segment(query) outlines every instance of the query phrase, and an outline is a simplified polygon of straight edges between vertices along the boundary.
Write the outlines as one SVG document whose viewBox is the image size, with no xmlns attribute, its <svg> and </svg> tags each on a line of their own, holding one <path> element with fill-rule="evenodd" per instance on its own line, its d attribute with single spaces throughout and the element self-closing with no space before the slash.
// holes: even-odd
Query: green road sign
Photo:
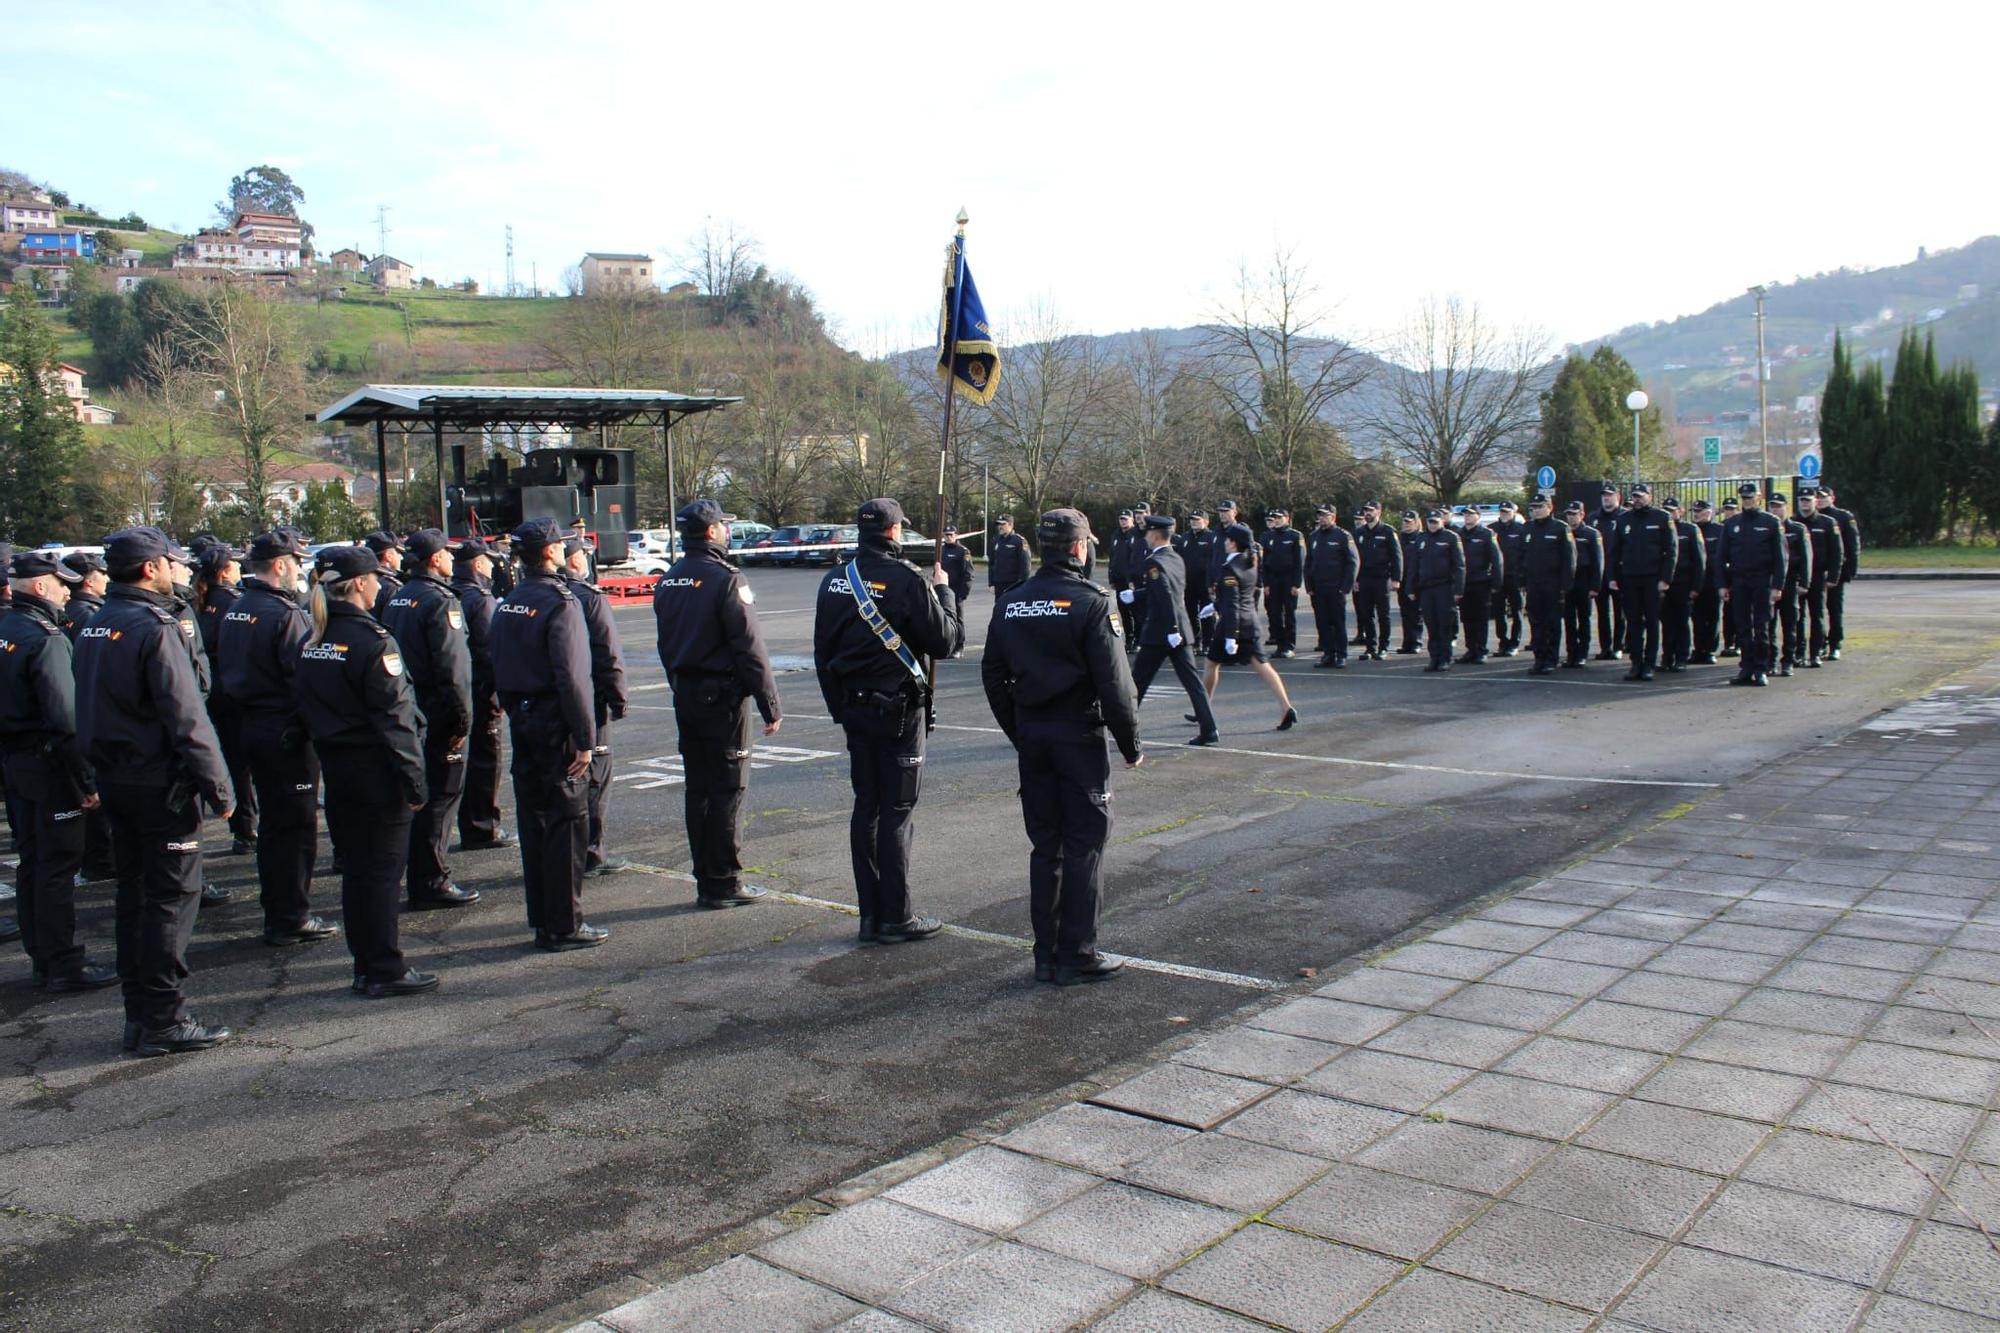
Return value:
<svg viewBox="0 0 2000 1333">
<path fill-rule="evenodd" d="M 1722 451 L 1722 440 L 1720 436 L 1711 435 L 1702 437 L 1703 464 L 1712 466 L 1720 463 Z"/>
</svg>

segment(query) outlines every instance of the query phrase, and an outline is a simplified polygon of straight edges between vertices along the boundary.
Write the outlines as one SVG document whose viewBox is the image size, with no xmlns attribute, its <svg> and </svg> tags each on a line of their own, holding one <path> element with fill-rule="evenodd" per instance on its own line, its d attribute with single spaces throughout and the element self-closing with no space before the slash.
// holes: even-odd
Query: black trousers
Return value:
<svg viewBox="0 0 2000 1333">
<path fill-rule="evenodd" d="M 739 818 L 749 770 L 751 747 L 751 708 L 733 682 L 716 677 L 683 678 L 672 686 L 679 744 L 685 775 L 685 819 L 698 895 L 709 897 L 730 896 L 740 887 Z"/>
<path fill-rule="evenodd" d="M 1348 643 L 1347 618 L 1347 598 L 1345 594 L 1329 589 L 1313 589 L 1310 596 L 1317 638 L 1317 653 L 1336 661 L 1344 661 L 1347 655 Z"/>
<path fill-rule="evenodd" d="M 1828 645 L 1830 649 L 1839 649 L 1844 643 L 1844 595 L 1846 582 L 1829 582 L 1827 590 Z"/>
<path fill-rule="evenodd" d="M 850 821 L 850 853 L 860 917 L 887 924 L 906 922 L 913 915 L 908 871 L 914 837 L 914 814 L 920 795 L 927 739 L 923 705 L 906 694 L 849 699 L 844 706 L 843 724 L 850 756 L 850 775 L 854 798 Z"/>
<path fill-rule="evenodd" d="M 408 820 L 406 887 L 411 900 L 439 896 L 452 879 L 446 853 L 464 788 L 468 742 L 462 742 L 455 751 L 446 745 L 448 738 L 426 731 L 423 752 L 428 802 Z M 345 872 L 352 843 L 344 841 L 341 832 L 332 831 L 333 841 L 343 848 L 342 867 Z"/>
<path fill-rule="evenodd" d="M 1657 578 L 1649 575 L 1621 578 L 1618 595 L 1623 616 L 1624 650 L 1633 667 L 1650 669 L 1658 665 L 1663 594 Z"/>
<path fill-rule="evenodd" d="M 1119 594 L 1132 589 L 1132 583 L 1117 580 L 1113 585 L 1115 604 L 1126 644 L 1131 644 L 1137 640 L 1135 635 L 1137 611 L 1136 597 L 1134 603 L 1127 603 Z"/>
<path fill-rule="evenodd" d="M 1804 639 L 1801 630 L 1802 586 L 1788 580 L 1776 608 L 1776 614 L 1782 637 L 1778 658 L 1780 662 L 1789 663 L 1803 660 Z"/>
<path fill-rule="evenodd" d="M 341 890 L 345 938 L 353 959 L 354 977 L 364 981 L 388 981 L 402 976 L 407 969 L 399 938 L 398 901 L 406 875 L 406 861 L 415 840 L 411 835 L 413 813 L 400 798 L 402 788 L 385 753 L 361 746 L 318 749 L 326 790 L 326 816 L 331 836 L 343 848 Z"/>
<path fill-rule="evenodd" d="M 1516 649 L 1521 645 L 1523 634 L 1523 584 L 1510 577 L 1500 585 L 1493 599 L 1492 610 L 1495 637 L 1501 650 Z"/>
<path fill-rule="evenodd" d="M 1561 656 L 1564 639 L 1564 616 L 1567 591 L 1558 583 L 1529 582 L 1525 588 L 1525 607 L 1535 661 L 1538 667 L 1556 667 Z"/>
<path fill-rule="evenodd" d="M 1817 579 L 1802 590 L 1802 612 L 1808 627 L 1807 638 L 1807 651 L 1814 660 L 1824 657 L 1830 645 L 1828 621 L 1828 597 L 1830 587 L 1836 586 Z"/>
<path fill-rule="evenodd" d="M 1769 576 L 1751 576 L 1732 579 L 1729 606 L 1730 618 L 1740 650 L 1739 673 L 1747 675 L 1768 673 L 1774 664 L 1774 651 L 1772 638 L 1774 609 Z"/>
<path fill-rule="evenodd" d="M 86 831 L 81 792 L 66 775 L 53 770 L 39 754 L 18 754 L 5 757 L 6 785 L 13 798 L 19 823 L 16 829 L 17 869 L 15 911 L 23 946 L 37 971 L 57 976 L 73 972 L 83 964 L 85 950 L 76 940 L 75 877 L 84 859 Z"/>
<path fill-rule="evenodd" d="M 1017 729 L 1018 766 L 1024 823 L 1030 843 L 1030 910 L 1036 962 L 1075 966 L 1094 957 L 1101 910 L 1101 861 L 1111 828 L 1109 759 L 1102 726 L 1082 720 L 1023 720 Z"/>
<path fill-rule="evenodd" d="M 160 786 L 129 786 L 102 782 L 99 793 L 111 820 L 117 879 L 116 902 L 117 968 L 122 984 L 126 1020 L 152 1030 L 168 1028 L 186 1016 L 182 983 L 189 974 L 184 957 L 198 908 L 202 881 L 201 812 L 195 799 L 184 791 L 176 793 Z"/>
<path fill-rule="evenodd" d="M 465 780 L 458 813 L 458 821 L 461 843 L 470 846 L 493 842 L 500 830 L 499 786 L 502 719 L 504 715 L 492 693 L 474 693 L 472 707 L 472 730 L 466 744 Z"/>
<path fill-rule="evenodd" d="M 598 745 L 594 748 L 588 776 L 586 868 L 594 868 L 605 861 L 603 848 L 607 806 L 613 775 L 613 762 L 607 721 L 600 721 L 598 728 Z"/>
<path fill-rule="evenodd" d="M 1199 669 L 1195 666 L 1191 647 L 1185 642 L 1177 647 L 1169 647 L 1162 643 L 1142 644 L 1133 663 L 1132 673 L 1137 700 L 1142 704 L 1148 689 L 1163 662 L 1171 662 L 1178 682 L 1187 693 L 1198 721 L 1201 736 L 1215 735 L 1217 727 Z"/>
<path fill-rule="evenodd" d="M 1420 600 L 1412 583 L 1402 583 L 1395 592 L 1401 626 L 1401 649 L 1414 653 L 1421 648 L 1424 630 Z"/>
<path fill-rule="evenodd" d="M 294 930 L 307 919 L 318 843 L 318 763 L 300 722 L 249 714 L 242 722 L 242 739 L 260 809 L 256 857 L 265 927 L 269 931 Z"/>
<path fill-rule="evenodd" d="M 1566 661 L 1579 662 L 1589 659 L 1590 654 L 1592 614 L 1595 597 L 1594 590 L 1572 586 L 1564 596 L 1564 636 Z"/>
<path fill-rule="evenodd" d="M 552 700 L 530 699 L 510 710 L 512 756 L 511 772 L 520 824 L 519 835 L 528 926 L 538 933 L 569 935 L 582 923 L 581 895 L 587 842 L 587 774 L 571 778 L 566 771 L 573 755 L 568 729 Z"/>
<path fill-rule="evenodd" d="M 1267 617 L 1267 630 L 1273 651 L 1287 650 L 1295 652 L 1297 635 L 1297 612 L 1299 591 L 1297 585 L 1270 585 L 1263 590 Z"/>
<path fill-rule="evenodd" d="M 1434 665 L 1445 665 L 1450 662 L 1458 628 L 1458 603 L 1451 587 L 1445 586 L 1422 589 L 1419 594 L 1425 631 L 1430 640 L 1430 662 Z"/>
<path fill-rule="evenodd" d="M 1461 617 L 1466 643 L 1466 656 L 1475 661 L 1482 660 L 1488 656 L 1488 631 L 1493 617 L 1494 585 L 1489 581 L 1477 581 L 1467 580 L 1461 606 Z"/>
<path fill-rule="evenodd" d="M 116 872 L 111 850 L 111 833 L 108 821 L 101 806 L 97 809 L 84 811 L 82 818 L 85 838 L 80 870 L 86 880 L 95 881 L 113 878 Z"/>
<path fill-rule="evenodd" d="M 1622 598 L 1605 587 L 1596 592 L 1597 634 L 1601 654 L 1610 654 L 1614 649 L 1614 645 L 1622 647 L 1626 637 Z"/>
<path fill-rule="evenodd" d="M 1372 651 L 1386 651 L 1389 635 L 1389 588 L 1387 578 L 1365 578 L 1357 581 L 1353 594 L 1359 631 L 1365 649 Z"/>
<path fill-rule="evenodd" d="M 218 692 L 210 695 L 207 706 L 210 719 L 215 729 L 237 802 L 227 823 L 230 832 L 237 841 L 248 842 L 256 839 L 259 819 L 259 803 L 242 740 L 243 713 L 233 701 Z"/>
<path fill-rule="evenodd" d="M 1721 596 L 1719 590 L 1713 586 L 1706 586 L 1693 597 L 1691 606 L 1693 655 L 1713 659 L 1720 647 Z"/>
<path fill-rule="evenodd" d="M 1694 589 L 1674 584 L 1662 597 L 1660 650 L 1662 663 L 1677 666 L 1685 666 L 1693 654 L 1692 618 Z"/>
</svg>

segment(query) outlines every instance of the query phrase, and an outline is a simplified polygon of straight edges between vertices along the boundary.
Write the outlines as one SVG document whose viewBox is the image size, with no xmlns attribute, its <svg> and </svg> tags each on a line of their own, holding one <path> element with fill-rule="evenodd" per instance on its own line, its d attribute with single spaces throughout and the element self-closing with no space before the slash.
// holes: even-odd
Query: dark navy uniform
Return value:
<svg viewBox="0 0 2000 1333">
<path fill-rule="evenodd" d="M 1575 539 L 1567 524 L 1551 515 L 1514 525 L 1520 532 L 1507 568 L 1516 573 L 1523 594 L 1535 661 L 1534 671 L 1545 675 L 1555 670 L 1562 654 L 1564 609 L 1576 575 L 1577 555 Z"/>
<path fill-rule="evenodd" d="M 706 525 L 727 520 L 712 501 L 699 501 L 681 510 L 683 530 L 694 529 L 683 556 L 657 583 L 654 599 L 659 654 L 672 689 L 685 781 L 686 822 L 698 899 L 729 905 L 755 896 L 742 883 L 737 827 L 752 751 L 750 705 L 753 701 L 767 726 L 782 719 L 778 689 L 752 606 L 755 596 L 739 571 L 701 537 Z"/>
<path fill-rule="evenodd" d="M 446 852 L 461 800 L 466 770 L 466 741 L 472 727 L 471 663 L 463 610 L 455 589 L 435 573 L 415 573 L 376 614 L 399 647 L 405 680 L 420 712 L 427 800 L 411 821 L 406 875 L 409 901 L 414 908 L 461 903 L 469 896 L 453 884 Z M 420 569 L 433 551 L 444 549 L 445 539 L 440 531 L 428 528 L 407 539 L 416 565 Z"/>
<path fill-rule="evenodd" d="M 1414 568 L 1404 570 L 1406 580 L 1416 584 L 1426 634 L 1430 638 L 1429 671 L 1447 670 L 1452 663 L 1452 651 L 1458 631 L 1458 606 L 1466 588 L 1465 561 L 1459 534 L 1443 526 L 1428 527 L 1413 544 Z"/>
<path fill-rule="evenodd" d="M 1137 596 L 1126 596 L 1133 591 L 1136 565 L 1143 558 L 1139 533 L 1136 527 L 1127 526 L 1118 530 L 1111 539 L 1108 561 L 1108 580 L 1113 591 L 1118 594 L 1117 609 L 1124 637 L 1128 645 L 1133 642 L 1136 623 L 1133 609 Z M 1129 511 L 1119 517 L 1130 520 Z"/>
<path fill-rule="evenodd" d="M 400 946 L 397 910 L 410 848 L 413 814 L 429 797 L 423 727 L 406 663 L 391 632 L 363 609 L 341 601 L 330 602 L 325 631 L 302 648 L 295 678 L 303 718 L 326 778 L 326 813 L 332 836 L 342 848 L 342 903 L 347 942 L 353 959 L 354 990 L 378 995 L 410 973 Z M 349 548 L 360 557 L 365 548 Z"/>
<path fill-rule="evenodd" d="M 243 579 L 239 599 L 224 615 L 218 634 L 219 687 L 241 712 L 240 737 L 260 807 L 256 855 L 266 935 L 280 941 L 304 933 L 321 937 L 334 933 L 310 913 L 310 896 L 319 842 L 318 764 L 300 716 L 294 679 L 298 652 L 311 630 L 310 618 L 292 588 L 280 588 L 256 576 Z M 253 558 L 262 562 L 290 551 L 283 542 L 266 533 L 252 547 Z"/>
<path fill-rule="evenodd" d="M 1306 543 L 1301 531 L 1288 525 L 1269 529 L 1265 537 L 1263 558 L 1258 568 L 1271 643 L 1275 656 L 1286 657 L 1293 655 L 1296 647 L 1298 595 L 1305 569 Z"/>
<path fill-rule="evenodd" d="M 1830 660 L 1838 660 L 1844 637 L 1844 589 L 1857 575 L 1861 546 L 1857 519 L 1853 512 L 1829 503 L 1822 503 L 1821 510 L 1835 519 L 1840 533 L 1842 549 L 1842 566 L 1838 579 L 1829 579 L 1827 595 L 1828 637 L 1828 656 Z"/>
<path fill-rule="evenodd" d="M 1321 666 L 1342 666 L 1346 662 L 1348 643 L 1346 603 L 1355 585 L 1358 566 L 1353 537 L 1336 523 L 1316 526 L 1308 537 L 1305 576 L 1314 617 Z"/>
<path fill-rule="evenodd" d="M 562 538 L 551 519 L 524 523 L 513 535 L 528 565 L 518 586 L 496 605 L 490 639 L 498 697 L 510 720 L 513 781 L 517 806 L 527 919 L 539 946 L 552 949 L 602 942 L 603 934 L 584 926 L 581 901 L 588 841 L 588 758 L 596 743 L 587 623 L 567 581 L 556 571 L 536 566 L 550 545 L 560 553 Z M 573 775 L 569 769 L 578 755 L 586 756 L 585 767 Z"/>
<path fill-rule="evenodd" d="M 495 601 L 491 580 L 478 574 L 474 562 L 487 549 L 462 541 L 454 553 L 453 591 L 458 595 L 465 622 L 470 665 L 471 729 L 466 751 L 465 775 L 458 820 L 463 851 L 505 843 L 499 800 L 501 725 L 504 714 L 497 701 L 489 639 Z"/>
<path fill-rule="evenodd" d="M 1697 525 L 1675 517 L 1673 524 L 1677 542 L 1677 550 L 1670 586 L 1662 601 L 1661 657 L 1666 670 L 1679 672 L 1693 661 L 1693 606 L 1695 597 L 1707 578 L 1705 541 Z"/>
<path fill-rule="evenodd" d="M 1390 584 L 1403 582 L 1403 547 L 1398 534 L 1372 515 L 1368 521 L 1358 525 L 1353 535 L 1357 550 L 1357 572 L 1353 596 L 1364 652 L 1378 659 L 1386 651 L 1389 637 L 1389 618 Z"/>
<path fill-rule="evenodd" d="M 931 701 L 924 658 L 948 657 L 962 646 L 964 635 L 958 599 L 950 587 L 934 588 L 926 573 L 907 562 L 885 533 L 904 519 L 901 507 L 894 500 L 874 499 L 859 508 L 860 546 L 851 568 L 897 640 L 911 652 L 915 672 L 861 618 L 848 566 L 837 566 L 825 575 L 816 598 L 813 662 L 828 712 L 845 730 L 854 800 L 850 821 L 850 851 L 863 941 L 892 940 L 930 933 L 911 926 L 935 926 L 913 912 L 909 880 L 914 811 L 920 797 Z"/>
<path fill-rule="evenodd" d="M 63 563 L 86 578 L 86 584 L 79 584 L 73 591 L 63 611 L 62 629 L 73 646 L 81 629 L 103 605 L 103 596 L 88 590 L 87 579 L 91 572 L 103 572 L 105 568 L 102 558 L 96 554 L 79 552 L 64 558 Z M 115 872 L 110 847 L 110 830 L 103 808 L 99 805 L 83 813 L 85 840 L 81 874 L 86 882 L 113 879 Z M 240 811 L 231 818 L 232 831 L 240 815 Z M 237 779 L 232 769 L 232 783 Z"/>
<path fill-rule="evenodd" d="M 968 548 L 952 536 L 945 541 L 940 552 L 941 563 L 947 578 L 947 583 L 957 602 L 961 607 L 970 596 L 972 588 L 972 558 Z"/>
<path fill-rule="evenodd" d="M 379 584 L 378 592 L 373 611 L 378 620 L 389 603 L 402 588 L 404 581 L 399 571 L 389 568 L 386 557 L 393 551 L 400 560 L 407 556 L 404 544 L 388 532 L 379 530 L 370 533 L 362 539 L 362 544 L 379 558 L 380 566 L 376 572 Z"/>
<path fill-rule="evenodd" d="M 1486 661 L 1488 654 L 1488 637 L 1497 591 L 1505 577 L 1505 560 L 1495 531 L 1472 519 L 1473 510 L 1467 509 L 1467 521 L 1457 534 L 1461 543 L 1465 572 L 1464 586 L 1460 602 L 1467 651 L 1457 660 L 1463 663 L 1475 664 Z"/>
<path fill-rule="evenodd" d="M 1132 669 L 1136 699 L 1141 704 L 1162 662 L 1171 662 L 1179 684 L 1187 692 L 1199 727 L 1195 744 L 1212 742 L 1219 737 L 1209 700 L 1193 656 L 1195 635 L 1186 607 L 1183 559 L 1169 544 L 1151 547 L 1140 578 L 1142 605 L 1140 644 Z M 1148 521 L 1152 526 L 1169 527 L 1172 520 Z"/>
<path fill-rule="evenodd" d="M 1190 622 L 1199 617 L 1202 608 L 1209 602 L 1208 572 L 1217 540 L 1215 532 L 1211 528 L 1204 527 L 1187 533 L 1178 548 L 1182 556 L 1185 575 L 1185 602 Z"/>
<path fill-rule="evenodd" d="M 1721 577 L 1740 652 L 1738 683 L 1760 683 L 1773 667 L 1772 621 L 1774 594 L 1783 591 L 1787 570 L 1786 535 L 1778 519 L 1761 510 L 1741 512 L 1724 521 L 1717 546 Z"/>
<path fill-rule="evenodd" d="M 1526 525 L 1517 519 L 1512 503 L 1503 504 L 1500 518 L 1494 526 L 1495 537 L 1499 544 L 1503 563 L 1503 576 L 1497 588 L 1493 606 L 1493 629 L 1499 656 L 1514 656 L 1522 644 L 1524 575 L 1520 565 Z"/>
<path fill-rule="evenodd" d="M 128 582 L 110 587 L 105 606 L 79 635 L 75 658 L 78 736 L 110 817 L 117 874 L 118 969 L 124 992 L 127 1037 L 134 1048 L 150 1054 L 185 1047 L 155 1045 L 153 1037 L 191 1026 L 182 995 L 186 946 L 194 922 L 202 879 L 200 827 L 205 812 L 220 814 L 232 805 L 228 773 L 196 683 L 189 643 L 193 631 L 175 616 L 173 596 Z M 118 533 L 106 542 L 108 563 L 165 558 L 178 550 L 152 530 L 150 538 L 130 536 Z M 225 1029 L 210 1032 L 207 1044 L 228 1035 Z"/>
<path fill-rule="evenodd" d="M 1571 668 L 1582 668 L 1590 657 L 1592 614 L 1604 582 L 1603 542 L 1599 529 L 1587 522 L 1582 522 L 1571 529 L 1576 550 L 1575 571 L 1565 603 L 1565 650 L 1564 665 Z"/>
<path fill-rule="evenodd" d="M 1234 552 L 1226 558 L 1214 585 L 1215 622 L 1207 653 L 1210 660 L 1227 664 L 1265 661 L 1264 641 L 1257 610 L 1259 578 L 1258 566 L 1249 552 Z"/>
<path fill-rule="evenodd" d="M 1029 561 L 1025 540 L 1019 532 L 996 533 L 991 539 L 988 561 L 988 585 L 997 592 L 1007 590 L 1026 580 L 1029 575 Z"/>
<path fill-rule="evenodd" d="M 1827 513 L 1817 511 L 1798 520 L 1807 530 L 1811 544 L 1811 577 L 1803 587 L 1803 612 L 1808 629 L 1806 666 L 1817 667 L 1829 649 L 1828 602 L 1830 590 L 1837 587 L 1844 564 L 1840 527 L 1837 520 Z"/>
<path fill-rule="evenodd" d="M 1702 582 L 1692 601 L 1692 638 L 1693 654 L 1689 660 L 1694 664 L 1714 664 L 1720 645 L 1721 602 L 1720 585 L 1720 563 L 1717 557 L 1717 547 L 1723 527 L 1711 518 L 1699 518 L 1693 523 L 1703 539 L 1704 565 Z M 1697 508 L 1698 513 L 1713 512 Z"/>
<path fill-rule="evenodd" d="M 1608 584 L 1611 577 L 1609 555 L 1617 525 L 1627 512 L 1626 507 L 1616 503 L 1616 490 L 1607 488 L 1603 495 L 1613 501 L 1610 506 L 1602 506 L 1586 520 L 1599 534 L 1601 545 L 1606 556 L 1606 582 L 1600 585 L 1596 594 L 1597 635 L 1600 648 L 1598 660 L 1611 660 L 1617 657 L 1625 641 L 1624 614 L 1619 596 L 1610 590 Z"/>
<path fill-rule="evenodd" d="M 260 807 L 242 739 L 242 710 L 225 690 L 210 689 L 207 693 L 207 707 L 223 751 L 238 802 L 228 822 L 236 846 L 246 851 L 255 847 Z M 208 573 L 195 605 L 200 642 L 212 679 L 217 669 L 217 648 L 222 621 L 241 596 L 240 586 Z"/>
<path fill-rule="evenodd" d="M 1398 587 L 1394 590 L 1400 624 L 1400 643 L 1397 650 L 1399 655 L 1414 655 L 1422 650 L 1423 632 L 1423 617 L 1414 579 L 1407 578 L 1399 581 Z M 1423 535 L 1420 519 L 1414 527 L 1396 533 L 1401 555 L 1402 569 L 1413 569 L 1412 554 L 1416 540 Z M 1415 514 L 1405 514 L 1409 518 L 1415 518 Z"/>
<path fill-rule="evenodd" d="M 1658 664 L 1664 584 L 1671 584 L 1678 554 L 1678 540 L 1673 521 L 1664 511 L 1648 504 L 1632 506 L 1618 519 L 1607 553 L 1607 581 L 1615 586 L 1624 615 L 1625 636 L 1624 647 L 1631 668 L 1626 679 L 1647 679 Z"/>
<path fill-rule="evenodd" d="M 568 582 L 584 615 L 589 640 L 593 703 L 598 734 L 590 771 L 586 871 L 607 874 L 626 865 L 622 859 L 609 857 L 604 850 L 606 810 L 613 774 L 613 758 L 609 726 L 627 715 L 629 704 L 622 647 L 608 598 L 591 582 L 571 574 Z"/>
<path fill-rule="evenodd" d="M 997 599 L 982 661 L 982 683 L 995 718 L 1017 750 L 1024 825 L 1030 842 L 1030 907 L 1037 978 L 1066 983 L 1111 975 L 1118 965 L 1098 954 L 1096 938 L 1101 911 L 1101 860 L 1111 827 L 1111 785 L 1105 731 L 1130 764 L 1140 759 L 1135 693 L 1108 592 L 1083 578 L 1080 562 L 1065 554 L 1047 561 L 1029 581 Z M 1073 510 L 1056 510 L 1038 524 L 1038 540 L 1044 547 L 1067 546 L 1088 534 L 1087 521 Z"/>
<path fill-rule="evenodd" d="M 1802 522 L 1787 515 L 1781 497 L 1775 494 L 1770 499 L 1771 511 L 1780 521 L 1786 538 L 1787 567 L 1776 612 L 1781 637 L 1776 675 L 1788 677 L 1793 674 L 1793 667 L 1804 662 L 1806 643 L 1802 622 L 1804 591 L 1814 577 L 1812 544 L 1809 532 Z"/>
</svg>

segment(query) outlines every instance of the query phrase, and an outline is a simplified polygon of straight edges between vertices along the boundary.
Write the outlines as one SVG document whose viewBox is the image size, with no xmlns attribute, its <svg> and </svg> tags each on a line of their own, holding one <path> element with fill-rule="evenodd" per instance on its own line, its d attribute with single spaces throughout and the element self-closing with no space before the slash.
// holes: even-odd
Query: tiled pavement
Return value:
<svg viewBox="0 0 2000 1333">
<path fill-rule="evenodd" d="M 587 1330 L 1107 1330 L 1354 1329 L 1951 1330 L 2000 1327 L 2000 843 L 2000 663 L 1831 744 L 1726 790 L 1516 895 L 1176 1052 L 1162 1064 L 985 1141 L 737 1256 L 603 1313 Z"/>
</svg>

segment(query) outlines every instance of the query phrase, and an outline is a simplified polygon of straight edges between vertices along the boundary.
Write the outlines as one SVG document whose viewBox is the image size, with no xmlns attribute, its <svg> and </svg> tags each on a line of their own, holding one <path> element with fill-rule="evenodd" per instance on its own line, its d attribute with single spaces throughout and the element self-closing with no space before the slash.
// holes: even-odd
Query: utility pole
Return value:
<svg viewBox="0 0 2000 1333">
<path fill-rule="evenodd" d="M 1759 486 L 1762 491 L 1768 484 L 1767 479 L 1770 475 L 1768 451 L 1767 367 L 1764 332 L 1764 304 L 1766 289 L 1762 284 L 1749 289 L 1755 300 L 1755 312 L 1759 441 Z"/>
<path fill-rule="evenodd" d="M 514 235 L 511 223 L 505 227 L 505 242 L 506 266 L 504 295 L 511 297 L 518 295 L 516 283 L 516 274 L 514 252 Z"/>
<path fill-rule="evenodd" d="M 387 254 L 386 236 L 388 231 L 386 219 L 390 208 L 383 204 L 378 204 L 377 213 L 378 243 L 378 256 Z"/>
</svg>

